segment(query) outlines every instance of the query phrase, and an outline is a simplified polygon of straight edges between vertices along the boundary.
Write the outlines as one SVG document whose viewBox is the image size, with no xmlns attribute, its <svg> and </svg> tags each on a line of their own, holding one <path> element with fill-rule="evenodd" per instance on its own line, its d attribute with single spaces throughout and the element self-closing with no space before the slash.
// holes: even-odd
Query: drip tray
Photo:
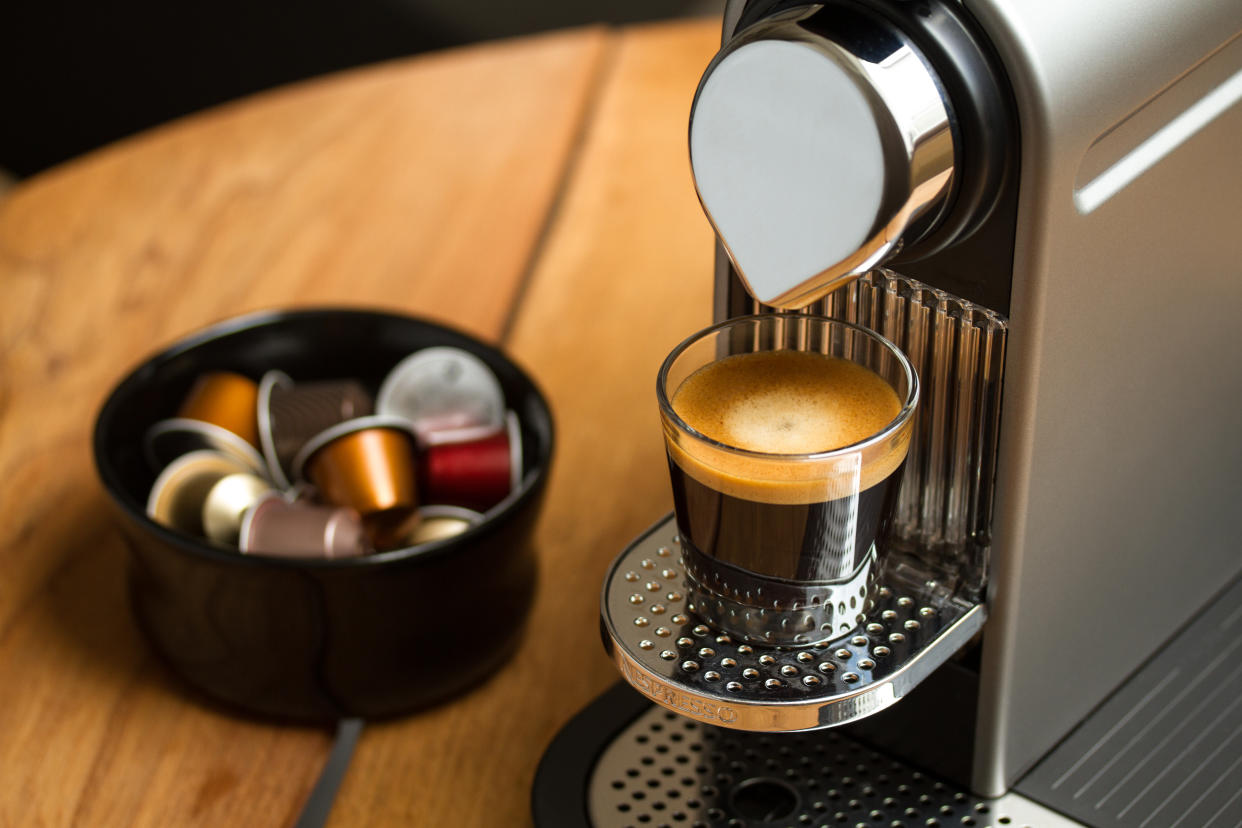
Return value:
<svg viewBox="0 0 1242 828">
<path fill-rule="evenodd" d="M 754 734 L 704 726 L 658 707 L 649 706 L 610 742 L 601 754 L 589 782 L 587 798 L 590 824 L 594 828 L 748 828 L 798 826 L 869 828 L 948 826 L 995 826 L 999 828 L 1070 828 L 1081 825 L 1013 793 L 998 799 L 983 799 L 889 758 L 834 730 L 802 734 Z"/>
<path fill-rule="evenodd" d="M 606 643 L 625 680 L 651 700 L 683 716 L 707 724 L 753 731 L 800 731 L 835 726 L 870 715 L 895 703 L 969 641 L 985 620 L 985 606 L 960 600 L 933 584 L 908 583 L 882 573 L 874 607 L 853 630 L 834 640 L 805 646 L 776 647 L 741 643 L 699 621 L 686 609 L 683 568 L 674 519 L 669 515 L 618 556 L 606 578 L 602 599 L 602 620 Z"/>
</svg>

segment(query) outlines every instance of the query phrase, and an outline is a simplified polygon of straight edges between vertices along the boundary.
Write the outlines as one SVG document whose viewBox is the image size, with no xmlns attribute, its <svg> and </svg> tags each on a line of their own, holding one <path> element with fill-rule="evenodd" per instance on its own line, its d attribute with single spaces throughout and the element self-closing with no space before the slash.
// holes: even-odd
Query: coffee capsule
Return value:
<svg viewBox="0 0 1242 828">
<path fill-rule="evenodd" d="M 196 536 L 204 536 L 204 505 L 214 486 L 221 480 L 231 475 L 250 472 L 249 467 L 233 456 L 210 450 L 199 450 L 180 455 L 164 467 L 149 492 L 146 510 L 147 515 L 159 524 Z"/>
<path fill-rule="evenodd" d="M 376 410 L 378 414 L 400 417 L 408 421 L 424 445 L 473 439 L 495 431 L 503 426 L 505 406 L 503 391 L 496 376 L 482 360 L 469 352 L 454 347 L 440 346 L 420 350 L 405 358 L 392 369 L 381 384 L 376 400 Z"/>
<path fill-rule="evenodd" d="M 294 475 L 315 485 L 324 500 L 334 505 L 352 508 L 365 518 L 384 518 L 400 522 L 418 505 L 415 470 L 415 438 L 404 421 L 392 417 L 371 416 L 351 420 L 326 429 L 310 439 L 294 459 Z"/>
<path fill-rule="evenodd" d="M 407 546 L 406 539 L 415 528 L 419 520 L 417 510 L 411 509 L 393 509 L 362 516 L 362 525 L 373 547 L 378 551 L 389 551 Z"/>
<path fill-rule="evenodd" d="M 257 449 L 259 445 L 257 417 L 258 385 L 246 376 L 228 371 L 212 371 L 202 375 L 197 379 L 184 399 L 176 417 L 209 423 L 220 427 L 235 434 Z"/>
<path fill-rule="evenodd" d="M 485 511 L 500 502 L 519 486 L 522 473 L 522 448 L 519 420 L 514 412 L 507 412 L 505 428 L 483 438 L 455 443 L 436 444 L 426 447 L 422 454 L 420 474 L 424 501 L 464 506 Z"/>
<path fill-rule="evenodd" d="M 248 509 L 242 519 L 239 536 L 239 548 L 243 554 L 259 554 L 279 557 L 335 559 L 361 556 L 370 550 L 358 514 L 349 508 L 312 505 L 305 502 L 290 503 L 277 494 L 269 494 Z"/>
<path fill-rule="evenodd" d="M 275 492 L 268 481 L 253 474 L 244 472 L 227 475 L 216 482 L 206 496 L 202 509 L 202 520 L 203 534 L 210 540 L 230 546 L 237 546 L 242 520 L 246 511 L 266 495 Z"/>
<path fill-rule="evenodd" d="M 483 520 L 483 515 L 478 512 L 461 507 L 441 505 L 422 506 L 417 512 L 418 521 L 404 539 L 401 545 L 409 547 L 450 538 L 460 534 Z"/>
<path fill-rule="evenodd" d="M 210 451 L 230 456 L 256 474 L 267 475 L 267 467 L 262 457 L 254 447 L 236 434 L 218 425 L 196 419 L 176 417 L 158 421 L 146 432 L 144 445 L 147 457 L 153 468 L 162 469 L 184 454 L 200 451 Z"/>
<path fill-rule="evenodd" d="M 273 480 L 284 489 L 294 480 L 293 464 L 297 454 L 310 438 L 339 423 L 372 414 L 374 407 L 372 397 L 359 382 L 352 380 L 335 380 L 294 383 L 287 375 L 278 371 L 269 371 L 260 379 L 258 396 L 258 430 L 260 443 Z"/>
<path fill-rule="evenodd" d="M 273 431 L 273 419 L 271 413 L 271 400 L 277 389 L 285 389 L 293 387 L 293 381 L 287 374 L 278 370 L 269 370 L 261 378 L 259 383 L 256 409 L 259 444 L 270 477 L 280 489 L 288 489 L 291 484 L 291 470 L 286 470 L 282 463 L 275 442 Z"/>
<path fill-rule="evenodd" d="M 318 493 L 315 487 L 311 484 L 305 481 L 296 481 L 288 488 L 282 491 L 284 498 L 291 503 L 313 503 L 318 501 Z"/>
</svg>

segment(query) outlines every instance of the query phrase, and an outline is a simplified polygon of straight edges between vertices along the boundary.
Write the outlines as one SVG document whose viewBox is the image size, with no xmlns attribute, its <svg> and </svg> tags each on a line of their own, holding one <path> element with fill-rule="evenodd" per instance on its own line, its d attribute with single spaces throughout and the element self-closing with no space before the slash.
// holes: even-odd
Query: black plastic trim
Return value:
<svg viewBox="0 0 1242 828">
<path fill-rule="evenodd" d="M 546 750 L 537 769 L 531 796 L 532 815 L 536 828 L 592 828 L 587 807 L 587 793 L 591 776 L 598 758 L 618 734 L 650 707 L 651 702 L 621 680 L 599 696 L 577 714 L 560 730 Z"/>
</svg>

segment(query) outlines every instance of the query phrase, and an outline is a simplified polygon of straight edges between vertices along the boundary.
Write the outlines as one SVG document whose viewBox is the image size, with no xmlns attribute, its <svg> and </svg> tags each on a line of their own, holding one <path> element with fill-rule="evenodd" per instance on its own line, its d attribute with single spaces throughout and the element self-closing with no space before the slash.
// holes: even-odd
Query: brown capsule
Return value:
<svg viewBox="0 0 1242 828">
<path fill-rule="evenodd" d="M 417 509 L 396 508 L 367 515 L 362 518 L 363 526 L 373 546 L 380 551 L 387 551 L 408 546 L 405 540 L 417 526 L 419 521 Z"/>
<path fill-rule="evenodd" d="M 312 437 L 339 423 L 372 414 L 374 406 L 372 397 L 360 383 L 354 380 L 333 380 L 295 383 L 280 371 L 270 371 L 259 381 L 258 416 L 259 439 L 274 480 L 284 488 L 293 480 L 293 463 L 298 453 Z"/>
</svg>

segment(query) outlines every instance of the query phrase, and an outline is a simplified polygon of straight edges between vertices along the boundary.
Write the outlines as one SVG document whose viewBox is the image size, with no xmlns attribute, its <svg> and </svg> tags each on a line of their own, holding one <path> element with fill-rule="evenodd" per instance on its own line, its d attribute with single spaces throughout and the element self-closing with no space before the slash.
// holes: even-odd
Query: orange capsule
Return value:
<svg viewBox="0 0 1242 828">
<path fill-rule="evenodd" d="M 257 412 L 258 394 L 258 384 L 249 378 L 237 373 L 225 371 L 212 371 L 202 375 L 197 379 L 184 399 L 177 413 L 177 417 L 205 422 L 221 427 L 235 434 L 257 449 L 259 445 Z"/>
<path fill-rule="evenodd" d="M 294 461 L 294 474 L 315 484 L 324 500 L 335 505 L 352 508 L 366 519 L 398 522 L 418 506 L 418 492 L 415 471 L 415 438 L 405 423 L 393 418 L 373 416 L 354 419 L 329 428 L 309 440 Z"/>
</svg>

